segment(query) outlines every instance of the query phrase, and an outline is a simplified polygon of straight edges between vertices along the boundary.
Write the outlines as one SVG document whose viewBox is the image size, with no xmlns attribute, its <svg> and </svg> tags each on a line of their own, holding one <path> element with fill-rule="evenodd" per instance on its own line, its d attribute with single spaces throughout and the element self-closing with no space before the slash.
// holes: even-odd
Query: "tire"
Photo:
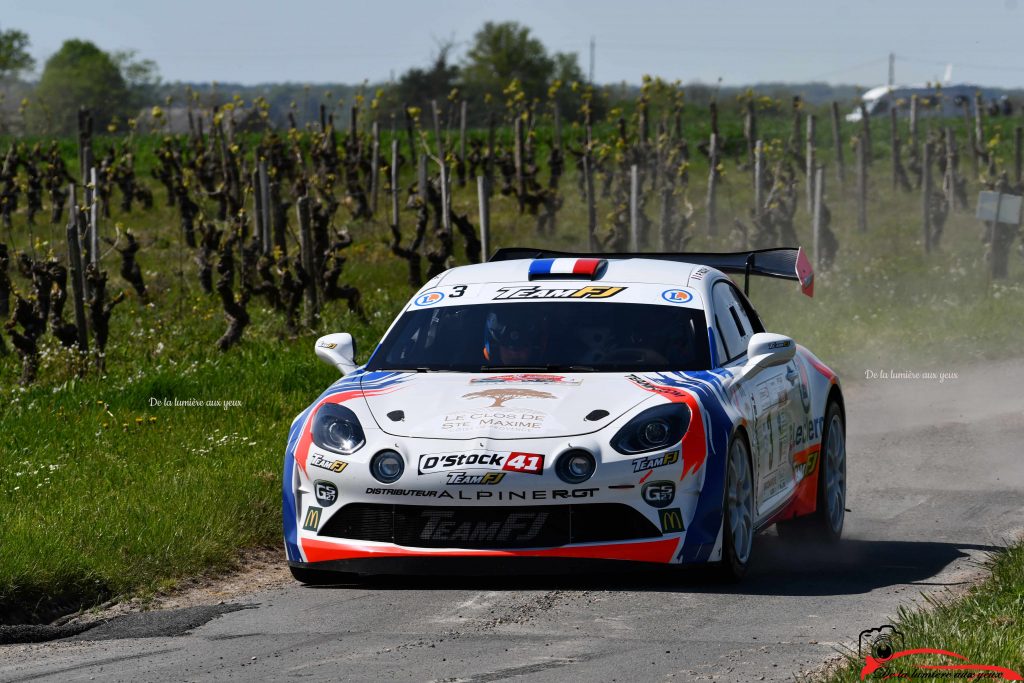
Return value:
<svg viewBox="0 0 1024 683">
<path fill-rule="evenodd" d="M 753 542 L 754 528 L 753 480 L 748 442 L 742 433 L 736 433 L 730 441 L 726 466 L 726 478 L 723 508 L 723 558 L 716 568 L 718 578 L 731 582 L 739 581 L 745 574 L 749 565 Z"/>
<path fill-rule="evenodd" d="M 355 578 L 355 574 L 325 570 L 313 569 L 290 566 L 290 570 L 294 578 L 298 581 L 306 585 L 313 586 L 335 585 L 343 583 L 349 583 Z"/>
<path fill-rule="evenodd" d="M 845 425 L 842 413 L 837 402 L 832 399 L 827 406 L 819 456 L 819 470 L 817 492 L 817 506 L 814 514 L 777 523 L 777 531 L 781 537 L 798 541 L 833 543 L 840 541 L 844 525 L 846 498 L 846 474 Z"/>
</svg>

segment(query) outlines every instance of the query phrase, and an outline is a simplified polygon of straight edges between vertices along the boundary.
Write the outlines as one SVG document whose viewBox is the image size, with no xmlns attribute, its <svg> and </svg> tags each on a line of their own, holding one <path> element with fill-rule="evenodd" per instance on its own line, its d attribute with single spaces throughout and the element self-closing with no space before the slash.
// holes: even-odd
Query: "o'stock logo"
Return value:
<svg viewBox="0 0 1024 683">
<path fill-rule="evenodd" d="M 675 289 L 671 289 L 669 290 L 665 290 L 661 295 L 663 299 L 671 303 L 685 303 L 691 300 L 693 297 L 691 293 L 685 290 Z"/>
<path fill-rule="evenodd" d="M 445 296 L 443 292 L 433 291 L 422 294 L 413 301 L 416 306 L 427 306 L 435 304 L 443 300 Z"/>
</svg>

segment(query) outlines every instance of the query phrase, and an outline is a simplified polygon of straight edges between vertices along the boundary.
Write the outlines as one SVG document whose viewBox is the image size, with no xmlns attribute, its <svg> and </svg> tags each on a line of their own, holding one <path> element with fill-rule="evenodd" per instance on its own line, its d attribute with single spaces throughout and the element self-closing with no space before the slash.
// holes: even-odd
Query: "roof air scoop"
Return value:
<svg viewBox="0 0 1024 683">
<path fill-rule="evenodd" d="M 602 276 L 607 266 L 607 260 L 600 258 L 539 258 L 532 261 L 529 268 L 528 280 L 551 279 L 572 279 L 595 280 Z"/>
</svg>

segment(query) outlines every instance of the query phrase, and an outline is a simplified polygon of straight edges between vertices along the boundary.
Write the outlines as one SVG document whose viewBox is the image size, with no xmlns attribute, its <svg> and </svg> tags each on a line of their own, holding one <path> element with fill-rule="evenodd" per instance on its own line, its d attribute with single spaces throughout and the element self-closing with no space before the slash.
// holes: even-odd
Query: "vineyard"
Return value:
<svg viewBox="0 0 1024 683">
<path fill-rule="evenodd" d="M 852 378 L 874 367 L 953 367 L 967 359 L 1006 356 L 1018 350 L 1023 270 L 1016 226 L 980 223 L 973 215 L 979 189 L 1022 195 L 1020 119 L 989 116 L 979 102 L 963 102 L 963 118 L 936 118 L 916 99 L 891 116 L 848 123 L 839 104 L 818 108 L 749 94 L 705 108 L 688 105 L 684 88 L 647 78 L 638 98 L 595 119 L 591 87 L 552 87 L 547 101 L 528 101 L 514 82 L 484 111 L 474 111 L 456 94 L 425 111 L 412 107 L 386 116 L 375 98 L 361 96 L 343 113 L 322 105 L 318 120 L 272 129 L 261 100 L 187 110 L 190 133 L 104 133 L 107 124 L 80 111 L 78 139 L 3 139 L 0 173 L 0 319 L 0 428 L 5 436 L 0 478 L 5 553 L 0 563 L 0 600 L 5 620 L 35 619 L 232 562 L 239 547 L 276 544 L 279 533 L 280 456 L 290 420 L 336 374 L 313 360 L 312 340 L 325 332 L 351 331 L 360 343 L 360 362 L 416 288 L 451 266 L 479 261 L 499 246 L 533 246 L 580 251 L 722 251 L 803 244 L 817 268 L 815 299 L 806 300 L 782 282 L 754 283 L 751 294 L 771 329 L 804 340 Z M 577 113 L 564 118 L 555 102 L 573 101 Z M 155 107 L 151 115 L 158 129 L 168 114 Z"/>
</svg>

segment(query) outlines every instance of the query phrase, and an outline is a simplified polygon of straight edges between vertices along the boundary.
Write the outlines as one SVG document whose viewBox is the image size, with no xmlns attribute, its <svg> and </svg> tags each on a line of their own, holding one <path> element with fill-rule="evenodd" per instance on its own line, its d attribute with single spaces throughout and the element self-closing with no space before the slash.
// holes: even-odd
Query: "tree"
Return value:
<svg viewBox="0 0 1024 683">
<path fill-rule="evenodd" d="M 555 60 L 550 56 L 542 43 L 530 34 L 530 29 L 516 22 L 487 22 L 475 35 L 462 65 L 462 78 L 466 88 L 478 96 L 487 93 L 498 96 L 513 79 L 518 79 L 522 90 L 529 99 L 544 97 L 555 70 Z"/>
<path fill-rule="evenodd" d="M 449 63 L 449 58 L 453 45 L 449 43 L 442 43 L 429 69 L 412 68 L 405 72 L 400 78 L 392 93 L 399 106 L 414 106 L 428 112 L 432 99 L 442 102 L 457 85 L 459 70 L 456 65 Z"/>
<path fill-rule="evenodd" d="M 131 104 L 136 108 L 152 103 L 156 98 L 156 91 L 161 81 L 157 64 L 152 59 L 139 59 L 137 50 L 125 50 L 114 52 L 110 57 L 117 66 L 130 92 Z"/>
<path fill-rule="evenodd" d="M 504 407 L 506 402 L 514 399 L 523 398 L 536 398 L 543 399 L 556 398 L 552 393 L 532 389 L 507 387 L 484 390 L 470 393 L 463 395 L 463 398 L 484 398 L 492 400 L 492 404 L 487 408 L 499 408 Z"/>
<path fill-rule="evenodd" d="M 556 103 L 563 116 L 574 116 L 580 104 L 577 96 L 572 92 L 571 87 L 573 83 L 582 84 L 586 82 L 575 53 L 560 53 L 553 54 L 553 62 L 554 66 L 552 82 L 560 86 L 555 96 Z M 598 109 L 593 101 L 591 105 L 592 109 Z"/>
<path fill-rule="evenodd" d="M 27 34 L 16 29 L 11 29 L 4 31 L 0 31 L 0 80 L 10 76 L 17 76 L 20 72 L 33 69 L 35 62 L 27 50 L 30 43 Z"/>
<path fill-rule="evenodd" d="M 128 85 L 118 65 L 112 57 L 91 42 L 74 39 L 64 42 L 60 50 L 48 59 L 35 92 L 37 105 L 31 108 L 33 128 L 53 133 L 70 133 L 76 129 L 76 114 L 80 106 L 91 108 L 96 125 L 103 127 L 114 117 L 130 113 L 130 95 Z"/>
</svg>

